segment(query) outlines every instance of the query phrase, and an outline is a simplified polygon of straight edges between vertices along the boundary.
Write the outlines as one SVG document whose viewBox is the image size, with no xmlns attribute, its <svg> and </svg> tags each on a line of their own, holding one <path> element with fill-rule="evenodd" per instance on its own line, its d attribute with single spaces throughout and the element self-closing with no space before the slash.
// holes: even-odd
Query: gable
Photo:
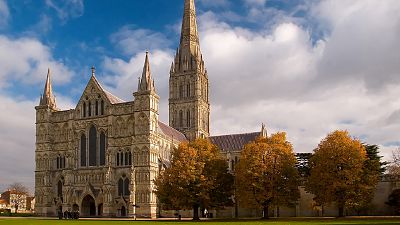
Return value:
<svg viewBox="0 0 400 225">
<path fill-rule="evenodd" d="M 120 103 L 124 103 L 125 101 L 117 97 L 104 89 L 97 80 L 95 76 L 91 76 L 91 77 L 80 98 L 76 107 L 77 110 L 82 104 L 87 102 L 90 101 L 99 101 L 103 100 L 106 105 L 112 105 Z"/>
</svg>

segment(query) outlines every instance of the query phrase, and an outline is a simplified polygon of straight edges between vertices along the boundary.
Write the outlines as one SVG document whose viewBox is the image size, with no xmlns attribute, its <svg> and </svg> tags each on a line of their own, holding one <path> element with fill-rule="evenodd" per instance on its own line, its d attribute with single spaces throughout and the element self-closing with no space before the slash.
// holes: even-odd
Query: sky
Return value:
<svg viewBox="0 0 400 225">
<path fill-rule="evenodd" d="M 262 122 L 266 124 L 269 134 L 284 130 L 296 152 L 312 152 L 327 134 L 337 129 L 348 130 L 351 135 L 365 143 L 378 145 L 386 160 L 390 160 L 392 151 L 400 145 L 400 0 L 196 0 L 201 47 L 210 80 L 211 112 L 211 135 L 217 135 L 260 131 Z M 126 101 L 131 101 L 143 66 L 145 51 L 149 49 L 152 74 L 160 99 L 160 117 L 163 122 L 168 122 L 168 89 L 169 69 L 179 41 L 180 27 L 183 10 L 183 0 L 149 0 L 145 1 L 105 0 L 0 0 L 0 192 L 13 182 L 20 182 L 33 189 L 34 185 L 35 117 L 35 107 L 43 90 L 47 69 L 51 68 L 53 84 L 58 107 L 65 110 L 75 107 L 90 77 L 90 69 L 93 64 L 96 68 L 96 76 L 106 89 Z"/>
</svg>

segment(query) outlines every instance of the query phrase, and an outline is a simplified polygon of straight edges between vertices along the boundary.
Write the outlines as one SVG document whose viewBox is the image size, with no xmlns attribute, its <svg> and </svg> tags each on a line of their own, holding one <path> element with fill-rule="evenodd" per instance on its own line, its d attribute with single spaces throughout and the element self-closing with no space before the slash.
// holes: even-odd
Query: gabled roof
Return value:
<svg viewBox="0 0 400 225">
<path fill-rule="evenodd" d="M 100 91 L 104 93 L 105 98 L 111 103 L 109 104 L 116 104 L 123 103 L 127 102 L 114 95 L 108 91 L 104 89 L 94 74 L 94 68 L 92 68 L 92 75 L 86 86 L 84 91 L 83 92 L 80 100 L 78 101 L 80 102 L 88 89 L 90 83 L 93 83 Z"/>
<path fill-rule="evenodd" d="M 113 104 L 124 103 L 125 101 L 114 95 L 106 90 L 100 86 L 105 94 L 107 98 L 108 98 L 112 105 Z"/>
<path fill-rule="evenodd" d="M 221 150 L 222 151 L 239 151 L 243 149 L 244 145 L 248 144 L 249 142 L 253 141 L 258 137 L 260 136 L 260 132 L 256 132 L 252 133 L 234 134 L 218 136 L 213 136 L 209 137 L 209 138 L 213 144 L 217 145 Z"/>
<path fill-rule="evenodd" d="M 104 89 L 100 83 L 94 75 L 92 75 L 91 79 L 93 79 L 93 81 L 97 84 L 100 89 L 101 90 L 103 91 L 110 102 L 112 104 L 124 103 L 125 101 L 114 95 L 108 91 Z"/>
<path fill-rule="evenodd" d="M 167 136 L 177 140 L 181 142 L 186 141 L 187 141 L 186 137 L 182 133 L 171 127 L 165 124 L 160 121 L 158 121 L 158 125 L 160 129 L 159 129 L 162 133 L 163 134 Z"/>
</svg>

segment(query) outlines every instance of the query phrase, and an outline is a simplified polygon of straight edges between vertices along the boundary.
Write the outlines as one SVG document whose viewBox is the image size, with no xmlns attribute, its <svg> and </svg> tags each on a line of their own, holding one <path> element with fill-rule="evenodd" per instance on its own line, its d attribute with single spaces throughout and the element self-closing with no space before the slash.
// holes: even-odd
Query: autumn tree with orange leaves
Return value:
<svg viewBox="0 0 400 225">
<path fill-rule="evenodd" d="M 171 166 L 162 171 L 155 181 L 157 197 L 164 208 L 175 209 L 193 209 L 193 220 L 199 220 L 198 208 L 218 208 L 232 204 L 231 196 L 233 195 L 234 180 L 233 175 L 228 172 L 228 167 L 227 163 L 220 154 L 220 150 L 207 139 L 198 139 L 189 143 L 181 143 L 178 148 L 172 152 Z"/>
<path fill-rule="evenodd" d="M 263 208 L 263 218 L 268 220 L 270 206 L 293 206 L 300 196 L 298 187 L 299 183 L 299 175 L 295 165 L 297 161 L 293 149 L 292 144 L 286 140 L 286 133 L 278 133 L 266 138 L 260 137 L 254 141 L 246 145 L 241 153 L 240 160 L 236 169 L 237 197 L 241 206 L 255 208 Z"/>
<path fill-rule="evenodd" d="M 314 194 L 314 199 L 318 204 L 323 205 L 335 202 L 338 208 L 339 217 L 343 217 L 345 208 L 355 206 L 361 203 L 372 194 L 372 191 L 377 182 L 377 173 L 368 172 L 366 166 L 368 159 L 366 149 L 360 141 L 351 137 L 347 131 L 334 131 L 321 141 L 317 148 L 314 150 L 314 154 L 309 161 L 310 169 L 310 175 L 307 183 L 306 190 Z"/>
</svg>

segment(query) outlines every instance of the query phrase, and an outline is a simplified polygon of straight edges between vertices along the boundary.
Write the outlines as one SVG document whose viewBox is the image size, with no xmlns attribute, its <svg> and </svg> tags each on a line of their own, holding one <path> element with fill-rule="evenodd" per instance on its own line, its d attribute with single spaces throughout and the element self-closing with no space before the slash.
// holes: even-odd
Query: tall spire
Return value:
<svg viewBox="0 0 400 225">
<path fill-rule="evenodd" d="M 149 57 L 149 53 L 150 52 L 146 51 L 146 54 L 144 66 L 141 79 L 139 80 L 139 84 L 138 91 L 155 91 L 154 84 L 154 82 L 151 76 L 150 66 Z"/>
<path fill-rule="evenodd" d="M 205 71 L 204 66 L 204 62 L 201 54 L 199 37 L 197 23 L 195 4 L 195 0 L 184 0 L 184 11 L 182 23 L 180 43 L 174 62 L 174 68 L 171 72 L 177 72 L 192 71 L 200 69 L 203 73 Z"/>
<path fill-rule="evenodd" d="M 199 38 L 197 26 L 196 12 L 194 0 L 185 0 L 184 7 L 184 13 L 183 17 L 181 34 L 180 43 L 180 49 L 183 50 L 190 50 L 190 51 L 193 55 L 197 55 L 199 48 Z"/>
<path fill-rule="evenodd" d="M 50 67 L 48 70 L 47 77 L 46 81 L 43 95 L 41 96 L 40 103 L 41 106 L 48 106 L 53 109 L 57 108 L 56 107 L 56 101 L 52 91 L 51 78 L 51 74 Z"/>
</svg>

